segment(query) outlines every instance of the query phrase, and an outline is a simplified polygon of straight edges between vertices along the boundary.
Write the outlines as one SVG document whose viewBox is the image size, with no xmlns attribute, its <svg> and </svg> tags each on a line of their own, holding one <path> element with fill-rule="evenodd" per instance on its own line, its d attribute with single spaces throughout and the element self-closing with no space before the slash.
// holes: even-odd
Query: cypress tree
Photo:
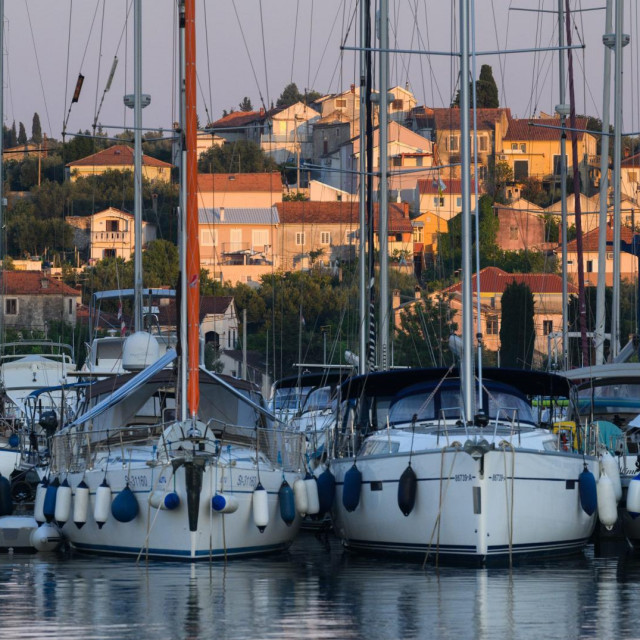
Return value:
<svg viewBox="0 0 640 640">
<path fill-rule="evenodd" d="M 33 116 L 32 125 L 32 139 L 34 143 L 39 144 L 42 142 L 42 133 L 40 120 L 39 115 L 36 111 Z"/>
<path fill-rule="evenodd" d="M 20 146 L 27 143 L 27 137 L 25 128 L 24 123 L 20 122 L 19 123 L 19 130 L 17 142 Z"/>
<path fill-rule="evenodd" d="M 506 287 L 501 299 L 500 348 L 500 360 L 502 366 L 526 369 L 530 369 L 532 365 L 535 339 L 534 314 L 534 298 L 527 284 L 514 281 Z"/>
</svg>

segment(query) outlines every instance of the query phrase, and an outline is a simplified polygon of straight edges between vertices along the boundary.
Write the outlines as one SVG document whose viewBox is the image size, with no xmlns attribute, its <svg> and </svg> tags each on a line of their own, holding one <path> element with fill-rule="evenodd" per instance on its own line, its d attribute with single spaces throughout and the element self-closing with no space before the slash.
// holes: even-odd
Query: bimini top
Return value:
<svg viewBox="0 0 640 640">
<path fill-rule="evenodd" d="M 400 391 L 416 384 L 428 382 L 436 382 L 445 378 L 459 380 L 460 375 L 458 369 L 434 368 L 418 368 L 376 372 L 350 378 L 341 386 L 342 398 L 355 398 L 364 393 L 371 396 L 375 395 L 394 396 Z M 569 397 L 571 386 L 569 380 L 558 375 L 539 371 L 503 368 L 482 368 L 483 381 L 490 380 L 509 385 L 527 396 L 540 396 Z"/>
</svg>

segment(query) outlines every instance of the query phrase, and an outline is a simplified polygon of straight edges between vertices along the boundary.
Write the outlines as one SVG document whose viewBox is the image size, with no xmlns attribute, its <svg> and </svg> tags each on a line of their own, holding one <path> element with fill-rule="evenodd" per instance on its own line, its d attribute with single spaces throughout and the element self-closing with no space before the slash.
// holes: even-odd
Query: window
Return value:
<svg viewBox="0 0 640 640">
<path fill-rule="evenodd" d="M 482 181 L 486 180 L 487 178 L 487 167 L 483 165 L 479 165 L 478 168 L 478 179 Z"/>
<path fill-rule="evenodd" d="M 242 250 L 242 229 L 230 229 L 230 246 L 229 251 L 233 252 Z"/>
<path fill-rule="evenodd" d="M 270 244 L 269 239 L 269 231 L 266 229 L 261 229 L 257 230 L 252 230 L 252 247 L 260 249 L 258 250 L 263 250 L 265 246 L 267 246 Z"/>
<path fill-rule="evenodd" d="M 544 320 L 543 323 L 543 335 L 548 335 L 552 333 L 553 331 L 553 321 L 551 320 Z"/>
<path fill-rule="evenodd" d="M 458 136 L 454 135 L 450 135 L 449 138 L 449 150 L 452 151 L 458 151 L 459 149 L 459 141 Z"/>
<path fill-rule="evenodd" d="M 391 104 L 392 111 L 393 110 L 399 111 L 403 110 L 403 99 L 394 99 Z"/>
<path fill-rule="evenodd" d="M 6 298 L 5 301 L 5 315 L 17 315 L 18 311 L 18 300 L 14 298 Z"/>
<path fill-rule="evenodd" d="M 69 297 L 68 304 L 68 314 L 71 316 L 73 313 L 73 300 L 70 298 Z"/>
<path fill-rule="evenodd" d="M 593 260 L 587 260 L 586 263 L 586 272 L 591 273 L 594 271 L 593 266 Z"/>
<path fill-rule="evenodd" d="M 117 232 L 119 231 L 119 227 L 118 220 L 107 220 L 106 223 L 106 231 L 109 232 Z"/>
<path fill-rule="evenodd" d="M 517 240 L 519 235 L 518 232 L 518 227 L 516 226 L 510 226 L 510 239 L 515 240 Z"/>
<path fill-rule="evenodd" d="M 486 136 L 480 136 L 478 139 L 478 148 L 480 152 L 486 152 L 488 149 L 488 140 Z"/>
<path fill-rule="evenodd" d="M 320 243 L 324 245 L 329 245 L 331 242 L 331 236 L 330 232 L 321 232 Z"/>
<path fill-rule="evenodd" d="M 459 207 L 461 206 L 462 202 L 462 201 L 461 197 L 457 197 L 456 200 L 456 206 Z"/>
<path fill-rule="evenodd" d="M 635 171 L 629 171 L 628 174 L 628 178 L 629 182 L 636 183 L 638 182 L 638 173 Z"/>
<path fill-rule="evenodd" d="M 104 249 L 103 252 L 103 258 L 115 258 L 116 256 L 116 249 Z"/>
<path fill-rule="evenodd" d="M 205 228 L 200 230 L 200 244 L 203 246 L 217 246 L 217 230 Z"/>
<path fill-rule="evenodd" d="M 562 156 L 559 154 L 554 154 L 553 159 L 553 175 L 557 176 L 561 174 L 562 168 L 561 159 L 562 161 Z"/>
<path fill-rule="evenodd" d="M 402 166 L 402 157 L 400 156 L 395 156 L 393 157 L 392 158 L 392 166 L 397 167 Z"/>
<path fill-rule="evenodd" d="M 421 156 L 417 156 L 416 159 L 416 166 L 423 166 L 423 157 Z"/>
<path fill-rule="evenodd" d="M 528 172 L 528 168 L 529 164 L 527 160 L 515 160 L 514 163 L 514 178 L 517 182 L 525 179 L 529 176 Z"/>
<path fill-rule="evenodd" d="M 336 99 L 336 108 L 346 108 L 347 106 L 347 100 L 345 99 Z"/>
<path fill-rule="evenodd" d="M 295 240 L 295 244 L 298 246 L 303 246 L 305 243 L 305 233 L 303 232 L 297 232 L 296 235 Z"/>
<path fill-rule="evenodd" d="M 519 147 L 521 152 L 524 153 L 526 153 L 526 143 L 520 143 Z"/>
<path fill-rule="evenodd" d="M 511 143 L 511 150 L 513 151 L 517 151 L 518 149 L 518 144 L 516 143 Z"/>
<path fill-rule="evenodd" d="M 606 255 L 606 260 L 613 260 L 613 252 L 607 252 Z"/>
<path fill-rule="evenodd" d="M 488 316 L 486 320 L 486 331 L 487 335 L 498 335 L 499 331 L 499 325 L 497 316 Z"/>
<path fill-rule="evenodd" d="M 323 141 L 323 154 L 327 154 L 328 152 L 328 141 L 329 140 L 325 139 Z"/>
<path fill-rule="evenodd" d="M 434 206 L 438 207 L 439 206 L 444 206 L 445 202 L 445 200 L 443 196 L 441 197 L 434 197 Z"/>
</svg>

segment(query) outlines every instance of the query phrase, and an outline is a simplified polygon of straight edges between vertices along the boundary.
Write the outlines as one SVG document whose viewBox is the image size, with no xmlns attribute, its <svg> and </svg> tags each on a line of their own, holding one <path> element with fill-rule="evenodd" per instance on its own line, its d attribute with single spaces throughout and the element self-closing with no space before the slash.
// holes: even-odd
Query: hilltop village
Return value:
<svg viewBox="0 0 640 640">
<path fill-rule="evenodd" d="M 202 325 L 211 367 L 261 382 L 266 372 L 273 378 L 290 372 L 292 362 L 337 361 L 357 344 L 357 263 L 359 256 L 360 87 L 353 85 L 336 94 L 300 93 L 292 83 L 272 107 L 255 109 L 247 97 L 217 120 L 202 126 L 198 136 L 199 234 L 203 300 Z M 24 125 L 4 129 L 5 239 L 3 249 L 3 326 L 20 333 L 57 333 L 77 345 L 80 360 L 89 297 L 95 290 L 131 286 L 133 275 L 133 133 L 128 131 L 111 140 L 99 128 L 57 141 L 42 134 L 37 113 L 28 139 Z M 561 119 L 555 114 L 538 113 L 535 118 L 516 118 L 507 106 L 498 106 L 497 90 L 479 91 L 471 151 L 478 160 L 472 175 L 471 202 L 479 217 L 480 267 L 479 279 L 483 341 L 489 361 L 541 368 L 553 357 L 554 339 L 561 326 Z M 460 120 L 460 107 L 434 108 L 418 104 L 408 86 L 390 89 L 388 144 L 389 174 L 388 244 L 391 274 L 395 364 L 438 365 L 446 360 L 447 338 L 460 324 Z M 151 131 L 144 135 L 143 178 L 144 286 L 174 288 L 178 278 L 177 221 L 179 152 L 174 131 Z M 585 274 L 589 300 L 599 270 L 605 269 L 608 286 L 613 278 L 610 251 L 604 265 L 598 265 L 601 163 L 599 152 L 599 120 L 580 115 L 576 120 L 577 156 L 567 136 L 568 217 L 567 258 L 570 295 L 576 293 L 578 265 L 575 231 L 574 165 L 579 171 Z M 626 139 L 622 164 L 622 236 L 621 275 L 624 287 L 634 287 L 638 264 L 631 248 L 636 221 L 640 154 L 634 154 L 634 139 Z M 516 289 L 530 301 L 533 315 L 532 335 L 525 345 L 510 348 L 509 329 L 521 311 Z M 373 132 L 373 251 L 377 252 L 379 128 L 374 109 Z M 486 85 L 495 87 L 490 67 L 484 66 L 480 76 Z M 120 330 L 120 323 L 105 314 L 104 331 Z M 246 314 L 247 344 L 241 344 L 243 310 Z M 249 357 L 243 373 L 242 347 L 249 347 Z M 611 206 L 606 241 L 612 246 Z M 168 309 L 159 319 L 171 325 Z"/>
</svg>

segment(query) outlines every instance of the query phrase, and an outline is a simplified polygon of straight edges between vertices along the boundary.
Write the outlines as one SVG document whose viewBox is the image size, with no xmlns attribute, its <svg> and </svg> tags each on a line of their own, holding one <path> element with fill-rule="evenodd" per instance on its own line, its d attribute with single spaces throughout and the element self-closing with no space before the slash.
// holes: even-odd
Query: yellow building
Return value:
<svg viewBox="0 0 640 640">
<path fill-rule="evenodd" d="M 134 149 L 126 145 L 115 145 L 101 151 L 81 159 L 66 164 L 67 177 L 73 182 L 79 177 L 85 177 L 95 175 L 99 175 L 111 170 L 134 172 Z M 143 154 L 142 159 L 142 172 L 144 178 L 151 181 L 155 180 L 170 182 L 172 165 L 147 155 Z"/>
<path fill-rule="evenodd" d="M 514 182 L 522 182 L 528 178 L 535 178 L 543 182 L 555 182 L 560 185 L 561 121 L 557 118 L 544 117 L 536 119 L 510 119 L 506 134 L 502 139 L 502 147 L 496 149 L 497 161 L 507 162 L 512 169 Z M 589 133 L 582 131 L 576 133 L 578 144 L 578 155 L 577 160 L 580 172 L 582 188 L 584 192 L 590 191 L 598 182 L 600 174 L 600 158 L 597 154 L 596 137 Z M 574 163 L 570 132 L 568 132 L 566 148 L 568 177 L 571 177 Z M 587 118 L 576 118 L 576 129 L 586 129 Z"/>
</svg>

